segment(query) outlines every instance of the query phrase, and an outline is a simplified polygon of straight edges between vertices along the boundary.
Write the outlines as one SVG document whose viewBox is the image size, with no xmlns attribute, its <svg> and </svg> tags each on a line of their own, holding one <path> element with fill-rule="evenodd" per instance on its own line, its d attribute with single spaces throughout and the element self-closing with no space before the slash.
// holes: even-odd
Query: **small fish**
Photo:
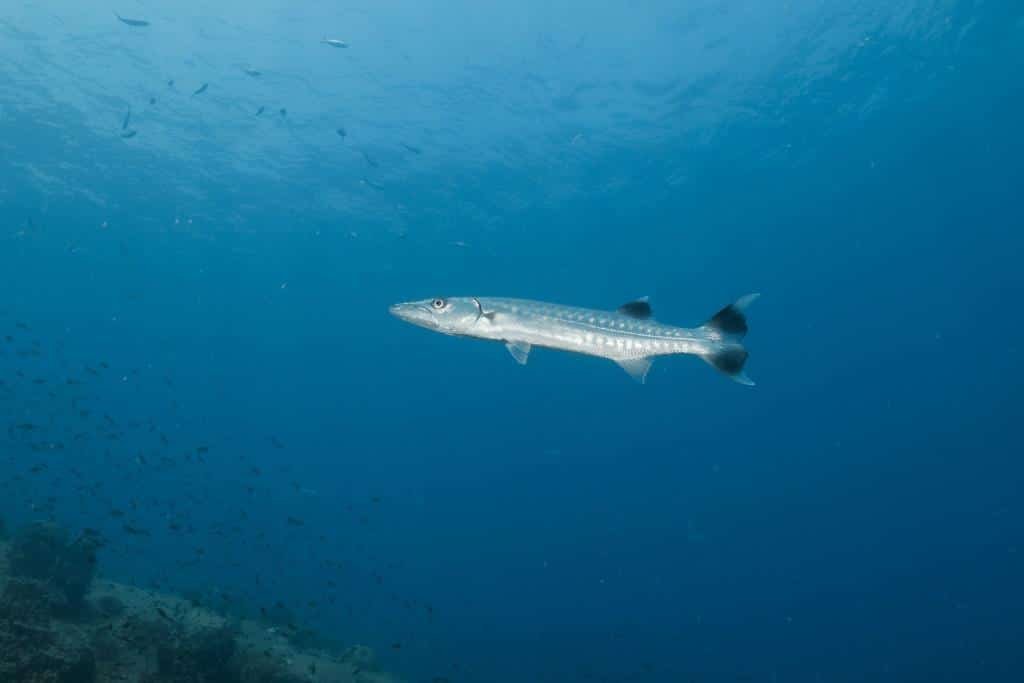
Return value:
<svg viewBox="0 0 1024 683">
<path fill-rule="evenodd" d="M 363 177 L 360 182 L 373 189 L 380 191 L 385 188 L 381 185 L 372 181 L 367 178 Z"/>
<path fill-rule="evenodd" d="M 337 135 L 344 139 L 347 135 L 345 128 L 341 127 L 340 127 L 336 129 L 336 131 Z"/>
<path fill-rule="evenodd" d="M 324 38 L 321 42 L 336 48 L 347 48 L 348 44 L 344 41 L 336 39 L 332 39 Z"/>
<path fill-rule="evenodd" d="M 290 516 L 287 519 L 287 523 L 292 526 L 304 526 L 304 522 L 300 519 Z"/>
<path fill-rule="evenodd" d="M 122 124 L 122 130 L 127 130 L 131 117 L 131 112 L 132 111 L 128 110 L 125 115 Z"/>
<path fill-rule="evenodd" d="M 151 97 L 149 100 L 149 103 L 151 106 L 156 104 L 156 100 L 157 101 L 155 97 Z"/>
<path fill-rule="evenodd" d="M 279 109 L 279 111 L 280 117 L 286 117 L 287 115 L 287 109 L 283 108 Z"/>
<path fill-rule="evenodd" d="M 256 112 L 256 114 L 255 114 L 257 117 L 261 115 L 266 110 L 265 106 L 260 106 Z"/>
<path fill-rule="evenodd" d="M 114 13 L 118 20 L 127 25 L 134 27 L 146 27 L 150 25 L 150 22 L 145 20 L 125 18 L 121 16 L 116 12 Z"/>
<path fill-rule="evenodd" d="M 169 88 L 173 88 L 175 84 L 175 80 L 173 79 L 171 79 L 167 81 L 167 84 Z"/>
<path fill-rule="evenodd" d="M 124 524 L 123 527 L 124 531 L 130 535 L 141 536 L 151 536 L 150 532 L 144 529 L 130 525 L 131 524 Z"/>
<path fill-rule="evenodd" d="M 196 90 L 192 93 L 192 97 L 203 93 L 207 90 L 209 85 L 208 83 L 204 83 Z"/>
<path fill-rule="evenodd" d="M 253 69 L 243 67 L 243 71 L 248 75 L 255 78 L 259 77 L 263 74 L 260 71 Z"/>
<path fill-rule="evenodd" d="M 423 152 L 421 149 L 412 145 L 407 144 L 403 142 L 404 143 L 400 143 L 403 147 L 414 154 L 419 155 Z"/>
<path fill-rule="evenodd" d="M 138 134 L 136 130 L 129 130 L 121 133 L 121 138 L 125 139 L 129 139 L 134 137 Z"/>
<path fill-rule="evenodd" d="M 378 166 L 377 162 L 372 159 L 366 151 L 361 151 L 361 153 L 367 163 L 370 167 L 377 168 Z"/>
</svg>

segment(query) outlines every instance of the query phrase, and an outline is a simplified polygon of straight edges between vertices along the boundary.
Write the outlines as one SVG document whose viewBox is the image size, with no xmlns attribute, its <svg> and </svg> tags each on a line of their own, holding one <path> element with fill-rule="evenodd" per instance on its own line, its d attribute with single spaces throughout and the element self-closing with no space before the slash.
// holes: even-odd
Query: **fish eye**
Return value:
<svg viewBox="0 0 1024 683">
<path fill-rule="evenodd" d="M 446 306 L 446 302 L 443 298 L 438 298 L 433 300 L 432 305 L 434 308 L 440 310 Z"/>
</svg>

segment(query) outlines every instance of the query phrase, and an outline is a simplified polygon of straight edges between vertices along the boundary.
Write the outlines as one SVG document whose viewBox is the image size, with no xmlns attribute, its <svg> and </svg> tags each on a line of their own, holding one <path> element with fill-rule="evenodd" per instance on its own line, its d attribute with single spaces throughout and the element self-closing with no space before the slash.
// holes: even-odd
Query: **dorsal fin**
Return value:
<svg viewBox="0 0 1024 683">
<path fill-rule="evenodd" d="M 618 313 L 638 319 L 649 319 L 652 315 L 652 310 L 647 297 L 628 302 L 620 306 L 617 310 Z"/>
</svg>

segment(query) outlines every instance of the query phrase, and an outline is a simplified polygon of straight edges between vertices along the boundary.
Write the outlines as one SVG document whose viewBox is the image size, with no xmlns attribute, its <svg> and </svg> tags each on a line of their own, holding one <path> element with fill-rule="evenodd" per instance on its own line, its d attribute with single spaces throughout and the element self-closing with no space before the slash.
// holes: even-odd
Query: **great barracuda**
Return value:
<svg viewBox="0 0 1024 683">
<path fill-rule="evenodd" d="M 533 346 L 539 346 L 611 359 L 638 381 L 644 382 L 654 357 L 666 355 L 695 355 L 741 384 L 754 385 L 742 370 L 749 354 L 740 342 L 747 331 L 745 311 L 760 295 L 749 294 L 722 309 L 700 327 L 684 328 L 657 323 L 651 319 L 651 308 L 646 299 L 629 302 L 613 312 L 558 305 L 522 299 L 471 297 L 437 298 L 397 304 L 390 307 L 390 313 L 407 322 L 445 334 L 504 342 L 514 359 L 524 365 Z"/>
</svg>

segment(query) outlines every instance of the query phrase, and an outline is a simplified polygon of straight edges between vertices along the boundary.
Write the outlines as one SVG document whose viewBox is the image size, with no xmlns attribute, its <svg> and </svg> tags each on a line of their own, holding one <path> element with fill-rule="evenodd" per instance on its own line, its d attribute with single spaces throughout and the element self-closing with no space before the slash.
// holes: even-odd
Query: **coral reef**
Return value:
<svg viewBox="0 0 1024 683">
<path fill-rule="evenodd" d="M 73 539 L 55 524 L 41 523 L 22 528 L 8 544 L 0 536 L 0 681 L 14 683 L 109 683 L 131 681 L 142 683 L 397 683 L 397 678 L 376 670 L 372 650 L 355 645 L 340 653 L 300 645 L 284 628 L 265 622 L 229 617 L 177 596 L 95 578 L 99 539 L 88 532 Z"/>
</svg>

